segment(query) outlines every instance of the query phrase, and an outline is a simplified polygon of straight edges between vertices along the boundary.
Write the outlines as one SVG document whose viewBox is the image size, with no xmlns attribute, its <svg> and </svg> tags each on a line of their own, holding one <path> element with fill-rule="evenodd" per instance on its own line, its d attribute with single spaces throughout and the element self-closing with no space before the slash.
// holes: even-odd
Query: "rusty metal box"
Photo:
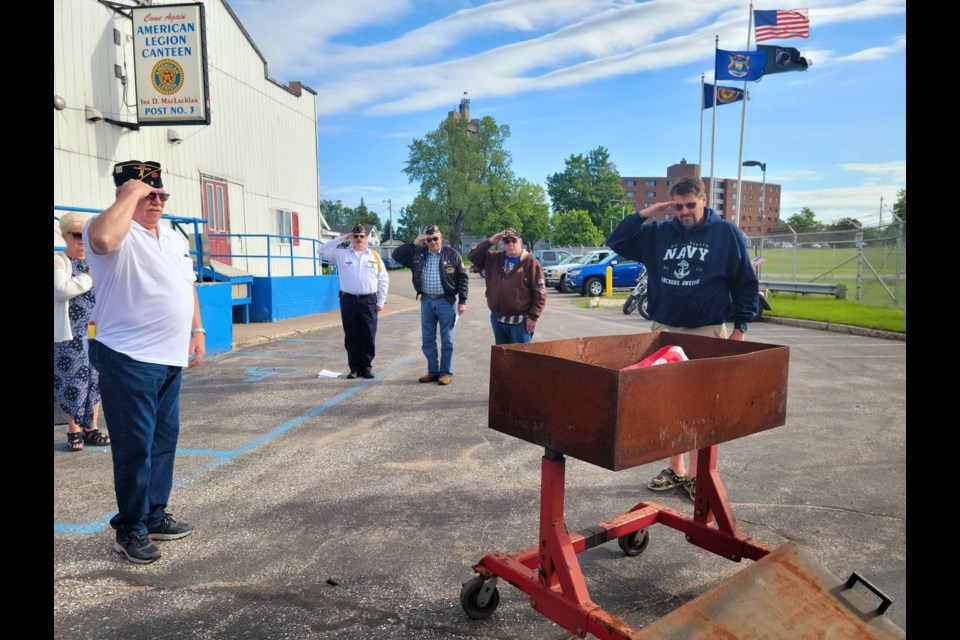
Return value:
<svg viewBox="0 0 960 640">
<path fill-rule="evenodd" d="M 488 427 L 613 471 L 625 469 L 783 425 L 786 413 L 789 347 L 665 332 L 586 337 L 525 344 L 500 345 L 492 347 Z M 621 371 L 667 345 L 681 346 L 690 360 L 638 369 Z"/>
</svg>

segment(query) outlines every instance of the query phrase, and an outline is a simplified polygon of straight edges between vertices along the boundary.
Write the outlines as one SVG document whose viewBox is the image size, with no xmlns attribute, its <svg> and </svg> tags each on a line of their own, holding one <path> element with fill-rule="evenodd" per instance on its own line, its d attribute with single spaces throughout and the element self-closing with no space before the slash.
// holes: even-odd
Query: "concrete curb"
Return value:
<svg viewBox="0 0 960 640">
<path fill-rule="evenodd" d="M 765 315 L 758 322 L 767 322 L 810 329 L 823 330 L 840 333 L 893 340 L 906 341 L 906 334 L 888 331 L 827 322 L 788 318 L 784 318 Z M 622 307 L 623 300 L 608 300 L 600 297 L 599 306 L 604 307 Z"/>
</svg>

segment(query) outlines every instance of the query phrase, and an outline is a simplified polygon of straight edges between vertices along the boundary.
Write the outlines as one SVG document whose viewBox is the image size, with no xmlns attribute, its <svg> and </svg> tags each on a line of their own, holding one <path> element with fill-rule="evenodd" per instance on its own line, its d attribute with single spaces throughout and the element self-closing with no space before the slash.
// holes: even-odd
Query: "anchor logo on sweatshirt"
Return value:
<svg viewBox="0 0 960 640">
<path fill-rule="evenodd" d="M 686 277 L 690 273 L 689 264 L 686 260 L 681 260 L 678 264 L 678 268 L 674 272 L 674 276 L 678 279 L 682 279 Z"/>
</svg>

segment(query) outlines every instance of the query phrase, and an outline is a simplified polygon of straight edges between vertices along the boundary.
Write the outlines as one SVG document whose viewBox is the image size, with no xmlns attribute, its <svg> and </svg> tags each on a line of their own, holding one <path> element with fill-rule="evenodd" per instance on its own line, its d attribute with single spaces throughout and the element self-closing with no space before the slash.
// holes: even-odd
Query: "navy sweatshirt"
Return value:
<svg viewBox="0 0 960 640">
<path fill-rule="evenodd" d="M 732 318 L 736 324 L 751 322 L 759 309 L 758 284 L 744 236 L 733 223 L 723 220 L 711 208 L 705 208 L 702 222 L 687 231 L 677 217 L 667 222 L 647 222 L 638 215 L 627 216 L 607 238 L 606 244 L 619 255 L 641 261 L 648 270 L 648 311 L 653 320 L 666 325 L 688 328 L 721 324 Z"/>
</svg>

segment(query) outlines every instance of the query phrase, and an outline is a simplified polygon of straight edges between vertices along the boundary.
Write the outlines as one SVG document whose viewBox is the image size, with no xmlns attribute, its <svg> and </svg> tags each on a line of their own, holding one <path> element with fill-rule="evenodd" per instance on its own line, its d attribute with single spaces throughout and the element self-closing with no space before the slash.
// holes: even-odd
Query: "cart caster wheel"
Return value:
<svg viewBox="0 0 960 640">
<path fill-rule="evenodd" d="M 480 576 L 477 576 L 463 584 L 460 595 L 460 603 L 465 612 L 471 619 L 480 620 L 488 618 L 495 611 L 499 604 L 500 595 L 496 587 L 497 577 L 487 580 Z M 479 603 L 485 600 L 484 604 Z"/>
<path fill-rule="evenodd" d="M 618 544 L 623 552 L 628 556 L 639 556 L 646 548 L 649 541 L 649 535 L 646 529 L 639 530 L 618 538 Z"/>
</svg>

